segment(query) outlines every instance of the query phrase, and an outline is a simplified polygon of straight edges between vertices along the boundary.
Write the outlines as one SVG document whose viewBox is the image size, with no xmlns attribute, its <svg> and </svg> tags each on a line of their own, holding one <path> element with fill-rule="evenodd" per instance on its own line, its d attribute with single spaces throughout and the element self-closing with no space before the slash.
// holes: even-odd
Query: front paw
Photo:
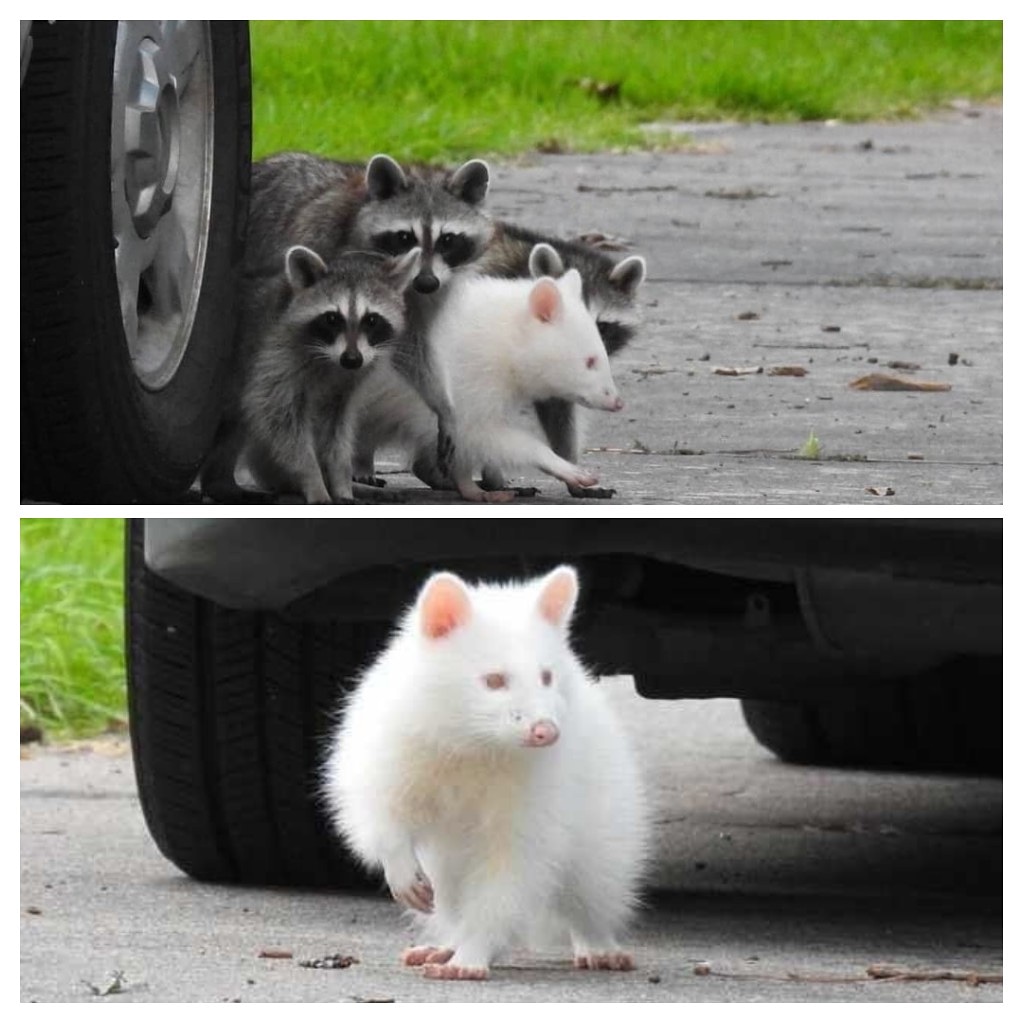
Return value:
<svg viewBox="0 0 1024 1024">
<path fill-rule="evenodd" d="M 433 913 L 434 906 L 434 892 L 429 880 L 412 858 L 408 863 L 385 865 L 385 877 L 393 898 L 402 905 L 425 914 Z"/>
</svg>

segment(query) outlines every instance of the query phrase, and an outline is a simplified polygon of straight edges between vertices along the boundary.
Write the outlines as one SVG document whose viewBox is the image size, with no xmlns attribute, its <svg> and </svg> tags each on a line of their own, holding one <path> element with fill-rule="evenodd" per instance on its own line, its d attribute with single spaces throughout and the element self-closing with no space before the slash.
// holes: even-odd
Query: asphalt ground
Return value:
<svg viewBox="0 0 1024 1024">
<path fill-rule="evenodd" d="M 599 231 L 646 257 L 649 275 L 638 299 L 644 327 L 612 365 L 626 408 L 620 413 L 588 413 L 586 464 L 615 492 L 617 504 L 999 504 L 1002 496 L 1002 108 L 962 104 L 927 120 L 880 124 L 724 124 L 660 126 L 687 140 L 679 152 L 583 155 L 534 154 L 493 168 L 489 207 L 496 216 L 560 236 Z M 452 492 L 430 492 L 404 470 L 404 460 L 386 452 L 379 463 L 391 500 L 431 503 L 458 501 Z M 871 373 L 948 390 L 858 390 L 850 385 Z M 561 484 L 540 474 L 515 481 L 542 488 L 534 503 L 573 502 Z"/>
<path fill-rule="evenodd" d="M 433 982 L 397 962 L 408 937 L 396 906 L 380 894 L 261 889 L 196 883 L 162 858 L 145 830 L 125 739 L 103 739 L 70 747 L 28 747 L 21 762 L 21 1001 L 26 1002 L 444 1002 L 1002 1002 L 1002 962 L 1002 785 L 999 779 L 798 768 L 778 763 L 750 738 L 734 700 L 650 702 L 636 696 L 626 676 L 604 683 L 639 749 L 655 810 L 655 843 L 646 902 L 630 940 L 639 968 L 631 973 L 576 972 L 562 950 L 514 954 L 499 964 L 487 982 Z M 345 969 L 303 968 L 300 961 L 336 954 L 357 960 Z M 872 979 L 867 970 L 882 964 L 901 975 L 892 980 Z M 260 957 L 267 951 L 290 953 L 290 958 Z"/>
</svg>

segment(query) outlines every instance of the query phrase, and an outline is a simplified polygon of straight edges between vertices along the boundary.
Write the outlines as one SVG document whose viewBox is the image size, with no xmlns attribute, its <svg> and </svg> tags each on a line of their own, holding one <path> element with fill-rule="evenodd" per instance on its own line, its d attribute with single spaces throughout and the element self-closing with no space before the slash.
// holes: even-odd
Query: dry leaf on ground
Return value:
<svg viewBox="0 0 1024 1024">
<path fill-rule="evenodd" d="M 875 391 L 908 391 L 943 392 L 951 390 L 952 385 L 945 383 L 912 381 L 884 374 L 873 373 L 858 379 L 850 383 L 849 387 L 856 390 Z"/>
</svg>

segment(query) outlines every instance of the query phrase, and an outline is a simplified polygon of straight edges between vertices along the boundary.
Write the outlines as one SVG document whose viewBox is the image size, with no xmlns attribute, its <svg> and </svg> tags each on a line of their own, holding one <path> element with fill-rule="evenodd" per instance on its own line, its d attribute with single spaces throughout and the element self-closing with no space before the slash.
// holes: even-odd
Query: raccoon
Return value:
<svg viewBox="0 0 1024 1024">
<path fill-rule="evenodd" d="M 582 281 L 578 272 L 572 269 L 558 279 L 514 280 L 467 274 L 451 285 L 448 301 L 431 327 L 430 344 L 452 397 L 456 444 L 451 481 L 464 499 L 476 501 L 503 501 L 513 498 L 513 491 L 481 491 L 468 473 L 491 459 L 495 465 L 536 468 L 581 489 L 597 483 L 596 477 L 554 453 L 544 442 L 535 411 L 536 400 L 554 397 L 598 409 L 618 412 L 623 404 L 612 381 L 607 354 L 592 317 L 582 298 Z M 357 473 L 361 460 L 379 444 L 395 445 L 413 453 L 413 470 L 422 476 L 424 456 L 437 429 L 429 410 L 391 365 L 391 352 L 381 362 L 381 369 L 356 395 L 347 425 L 355 435 Z"/>
<path fill-rule="evenodd" d="M 365 167 L 304 153 L 280 153 L 257 163 L 253 168 L 250 228 L 245 261 L 250 270 L 276 258 L 282 243 L 307 245 L 328 258 L 344 250 L 368 250 L 399 257 L 415 247 L 420 250 L 420 263 L 412 285 L 419 294 L 430 294 L 442 288 L 456 269 L 474 261 L 486 250 L 494 233 L 494 224 L 481 207 L 489 186 L 489 168 L 483 160 L 470 160 L 453 171 L 424 167 L 406 174 L 397 162 L 383 153 L 373 157 Z"/>
<path fill-rule="evenodd" d="M 374 364 L 379 348 L 396 345 L 406 327 L 404 292 L 419 268 L 420 253 L 416 248 L 397 258 L 365 253 L 343 253 L 325 261 L 314 249 L 295 244 L 285 251 L 282 269 L 274 276 L 250 275 L 243 280 L 240 297 L 242 313 L 235 346 L 232 390 L 220 437 L 202 472 L 202 489 L 213 496 L 232 490 L 239 462 L 244 463 L 257 487 L 277 493 L 299 492 L 309 504 L 353 499 L 351 466 L 336 447 L 351 396 Z"/>
<path fill-rule="evenodd" d="M 423 167 L 407 173 L 390 156 L 378 154 L 363 168 L 303 153 L 287 153 L 268 158 L 254 167 L 252 204 L 254 213 L 247 250 L 247 264 L 257 266 L 279 247 L 281 238 L 312 247 L 328 256 L 344 250 L 376 251 L 396 258 L 416 247 L 420 254 L 407 303 L 409 323 L 394 357 L 394 365 L 414 387 L 438 418 L 437 460 L 443 474 L 453 452 L 450 435 L 451 403 L 425 346 L 430 324 L 440 307 L 444 288 L 454 274 L 471 265 L 487 250 L 494 233 L 493 223 L 481 207 L 489 188 L 490 170 L 483 160 L 470 160 L 453 171 Z"/>
<path fill-rule="evenodd" d="M 634 336 L 638 323 L 635 306 L 636 294 L 646 275 L 646 263 L 642 256 L 632 255 L 617 259 L 591 245 L 542 235 L 528 229 L 500 222 L 494 240 L 480 266 L 482 272 L 505 277 L 542 276 L 560 277 L 567 269 L 577 269 L 582 276 L 584 302 L 594 318 L 609 357 L 621 350 Z M 571 462 L 578 462 L 581 448 L 580 413 L 576 405 L 557 399 L 537 403 L 537 414 L 553 452 Z M 610 498 L 616 493 L 611 489 L 583 489 L 569 484 L 569 493 L 575 497 Z M 484 486 L 490 489 L 500 489 L 505 485 L 501 475 L 491 466 L 484 471 Z"/>
</svg>

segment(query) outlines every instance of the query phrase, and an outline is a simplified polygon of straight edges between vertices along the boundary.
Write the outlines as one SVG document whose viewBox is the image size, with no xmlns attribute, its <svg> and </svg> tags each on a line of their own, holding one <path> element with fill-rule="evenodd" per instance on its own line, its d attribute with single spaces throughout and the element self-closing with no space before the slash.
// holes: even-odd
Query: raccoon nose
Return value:
<svg viewBox="0 0 1024 1024">
<path fill-rule="evenodd" d="M 440 285 L 438 278 L 434 275 L 428 272 L 421 272 L 414 280 L 414 287 L 418 292 L 427 294 L 436 291 Z"/>
<path fill-rule="evenodd" d="M 548 719 L 543 719 L 533 723 L 530 727 L 525 743 L 526 746 L 537 747 L 549 746 L 558 740 L 560 732 L 556 724 Z"/>
<path fill-rule="evenodd" d="M 357 369 L 361 367 L 363 363 L 363 357 L 358 351 L 354 352 L 346 350 L 340 355 L 340 365 L 347 369 Z"/>
</svg>

